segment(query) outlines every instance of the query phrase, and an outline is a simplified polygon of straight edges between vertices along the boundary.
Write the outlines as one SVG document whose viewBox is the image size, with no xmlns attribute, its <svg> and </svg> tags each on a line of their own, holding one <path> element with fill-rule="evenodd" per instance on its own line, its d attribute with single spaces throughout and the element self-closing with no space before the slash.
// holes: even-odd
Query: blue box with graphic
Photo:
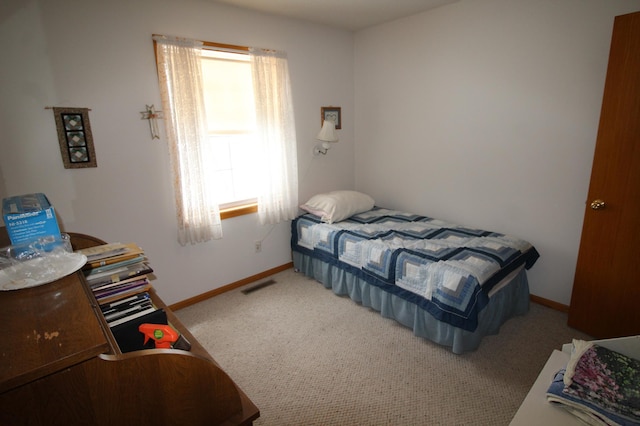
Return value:
<svg viewBox="0 0 640 426">
<path fill-rule="evenodd" d="M 12 244 L 17 244 L 23 242 L 33 240 L 50 235 L 60 238 L 60 231 L 54 209 L 45 194 L 41 193 L 34 193 L 4 198 L 2 204 L 2 212 L 5 225 Z"/>
</svg>

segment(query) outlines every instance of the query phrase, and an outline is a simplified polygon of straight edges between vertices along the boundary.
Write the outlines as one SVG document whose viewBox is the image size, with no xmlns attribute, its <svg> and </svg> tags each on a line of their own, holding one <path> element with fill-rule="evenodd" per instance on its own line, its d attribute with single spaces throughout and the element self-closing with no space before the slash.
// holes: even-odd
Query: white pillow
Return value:
<svg viewBox="0 0 640 426">
<path fill-rule="evenodd" d="M 339 222 L 349 217 L 372 209 L 375 203 L 373 199 L 369 195 L 355 191 L 344 190 L 332 191 L 328 193 L 318 194 L 309 199 L 306 203 L 300 206 L 301 209 L 320 217 L 323 222 L 330 223 Z"/>
</svg>

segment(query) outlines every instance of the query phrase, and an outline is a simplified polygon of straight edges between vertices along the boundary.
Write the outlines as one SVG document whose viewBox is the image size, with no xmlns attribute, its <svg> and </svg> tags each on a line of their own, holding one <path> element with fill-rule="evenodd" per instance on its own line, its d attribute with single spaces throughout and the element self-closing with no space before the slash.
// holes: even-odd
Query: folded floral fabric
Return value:
<svg viewBox="0 0 640 426">
<path fill-rule="evenodd" d="M 581 420 L 585 424 L 594 426 L 611 425 L 619 425 L 624 426 L 638 424 L 604 410 L 595 405 L 588 402 L 572 396 L 564 392 L 564 385 L 563 378 L 565 373 L 565 369 L 560 369 L 556 374 L 550 386 L 547 391 L 547 400 L 551 403 L 561 407 Z"/>
<path fill-rule="evenodd" d="M 574 339 L 574 350 L 565 370 L 561 370 L 552 383 L 547 393 L 547 398 L 550 402 L 559 403 L 589 424 L 632 425 L 640 425 L 640 361 L 592 343 Z"/>
</svg>

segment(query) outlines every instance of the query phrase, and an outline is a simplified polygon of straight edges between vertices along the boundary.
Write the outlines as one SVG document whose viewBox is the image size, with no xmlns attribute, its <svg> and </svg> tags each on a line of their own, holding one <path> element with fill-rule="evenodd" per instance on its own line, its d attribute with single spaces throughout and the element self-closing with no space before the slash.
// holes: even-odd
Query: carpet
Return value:
<svg viewBox="0 0 640 426">
<path fill-rule="evenodd" d="M 243 294 L 257 282 L 176 311 L 176 315 L 262 412 L 255 425 L 508 425 L 553 350 L 576 338 L 590 340 L 589 336 L 567 327 L 567 314 L 533 303 L 528 314 L 506 321 L 498 335 L 485 337 L 478 350 L 457 356 L 448 349 L 413 335 L 409 329 L 325 288 L 315 281 L 289 269 L 265 279 L 276 281 Z"/>
</svg>

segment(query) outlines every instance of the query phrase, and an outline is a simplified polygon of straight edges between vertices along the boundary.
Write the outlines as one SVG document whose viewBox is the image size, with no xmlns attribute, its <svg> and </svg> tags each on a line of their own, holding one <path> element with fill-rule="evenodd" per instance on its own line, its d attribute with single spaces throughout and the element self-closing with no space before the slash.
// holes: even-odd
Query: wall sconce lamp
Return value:
<svg viewBox="0 0 640 426">
<path fill-rule="evenodd" d="M 316 145 L 313 151 L 315 157 L 320 154 L 325 155 L 330 148 L 330 143 L 334 143 L 338 141 L 338 136 L 335 127 L 335 123 L 330 120 L 324 120 L 322 127 L 320 131 L 316 137 L 319 141 L 323 141 L 321 145 Z"/>
</svg>

